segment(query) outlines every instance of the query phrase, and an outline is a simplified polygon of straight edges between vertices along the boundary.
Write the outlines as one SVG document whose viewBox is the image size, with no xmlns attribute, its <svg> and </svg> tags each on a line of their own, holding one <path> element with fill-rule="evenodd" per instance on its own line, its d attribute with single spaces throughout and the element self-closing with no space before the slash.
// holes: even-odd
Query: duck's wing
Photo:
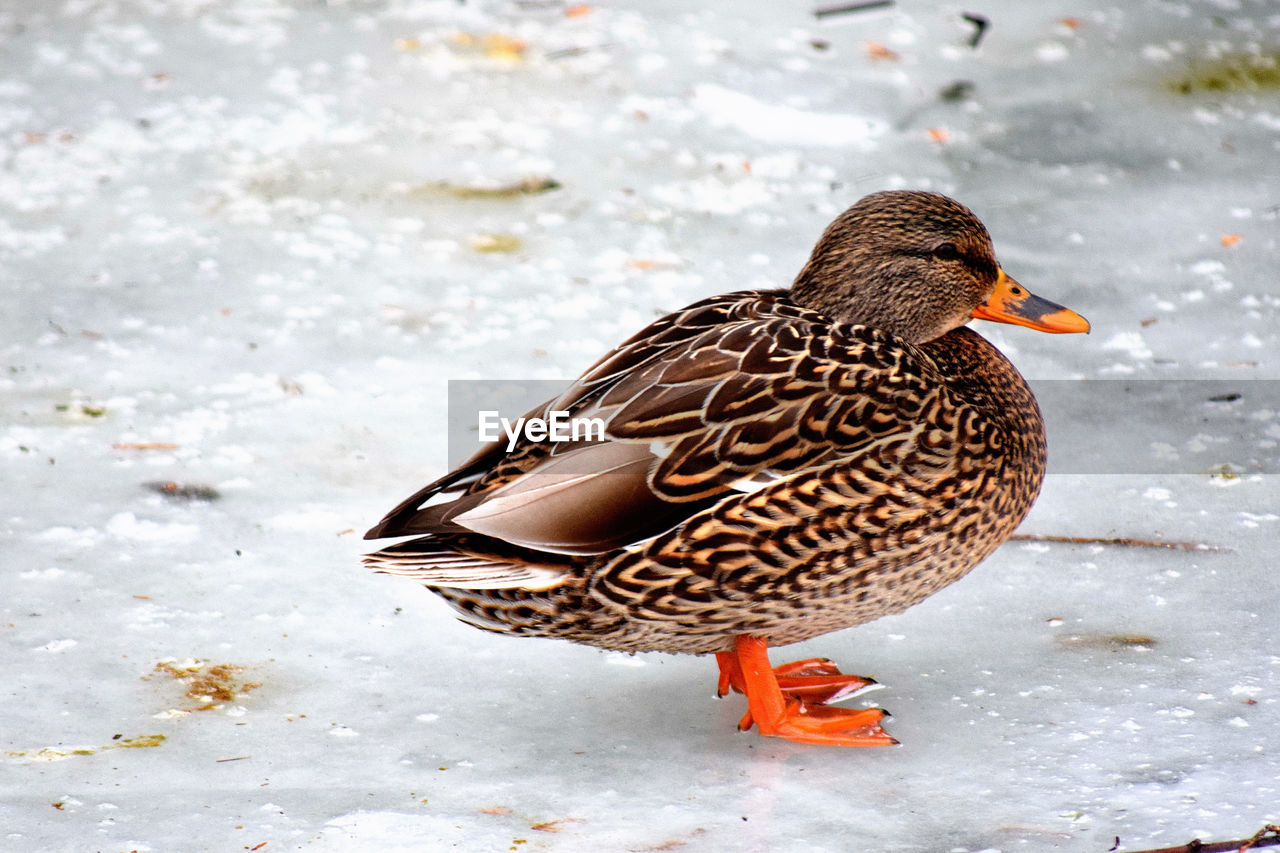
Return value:
<svg viewBox="0 0 1280 853">
<path fill-rule="evenodd" d="M 465 496 L 464 506 L 474 506 L 479 496 L 517 480 L 534 469 L 556 450 L 566 453 L 582 445 L 562 446 L 550 441 L 533 442 L 522 434 L 514 448 L 507 450 L 505 441 L 489 442 L 457 468 L 420 489 L 386 514 L 363 538 L 369 540 L 452 530 L 443 516 L 451 511 L 455 515 L 463 509 L 443 502 L 451 495 Z M 762 294 L 754 291 L 715 296 L 694 304 L 681 311 L 660 318 L 628 339 L 592 366 L 561 395 L 527 412 L 524 418 L 545 418 L 552 411 L 567 411 L 577 415 L 631 370 L 657 360 L 718 324 L 753 313 L 749 305 Z"/>
<path fill-rule="evenodd" d="M 755 489 L 779 477 L 847 455 L 870 443 L 917 430 L 918 415 L 938 386 L 926 356 L 898 339 L 867 327 L 837 325 L 770 292 L 746 292 L 709 299 L 656 322 L 596 364 L 564 394 L 541 409 L 605 422 L 604 441 L 524 442 L 509 453 L 491 448 L 401 505 L 369 533 L 369 537 L 429 533 L 479 533 L 520 547 L 561 554 L 597 554 L 655 537 L 735 492 Z M 424 500 L 468 483 L 465 494 L 449 502 L 423 506 Z"/>
</svg>

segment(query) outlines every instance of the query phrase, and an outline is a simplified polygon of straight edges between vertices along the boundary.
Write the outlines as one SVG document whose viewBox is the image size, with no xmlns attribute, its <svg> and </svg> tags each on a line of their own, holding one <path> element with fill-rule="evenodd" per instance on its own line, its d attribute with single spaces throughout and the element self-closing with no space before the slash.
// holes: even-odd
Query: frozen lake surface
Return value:
<svg viewBox="0 0 1280 853">
<path fill-rule="evenodd" d="M 1280 9 L 1266 0 L 974 4 L 990 24 L 981 34 L 956 5 L 915 3 L 819 17 L 807 3 L 545 3 L 10 0 L 0 8 L 0 273 L 6 308 L 0 315 L 0 691 L 0 848 L 16 850 L 184 850 L 911 851 L 1126 850 L 1243 837 L 1280 818 L 1280 649 L 1277 644 L 1280 416 Z M 981 325 L 1033 380 L 1178 381 L 1181 397 L 1147 417 L 1093 382 L 1055 383 L 1049 447 L 1079 460 L 1124 438 L 1173 466 L 1058 469 L 1022 533 L 1203 543 L 1217 551 L 1013 541 L 965 580 L 904 614 L 784 650 L 775 660 L 822 654 L 885 685 L 866 700 L 892 709 L 897 749 L 815 748 L 734 732 L 742 699 L 713 700 L 716 670 L 709 659 L 614 655 L 561 643 L 493 637 L 459 624 L 431 593 L 360 568 L 361 533 L 399 500 L 444 471 L 447 379 L 567 379 L 657 315 L 718 291 L 788 284 L 826 223 L 864 193 L 898 186 L 944 191 L 972 207 L 989 226 L 1005 269 L 1033 290 L 1089 317 L 1093 335 L 1061 337 Z M 1224 421 L 1238 440 L 1217 446 Z"/>
</svg>

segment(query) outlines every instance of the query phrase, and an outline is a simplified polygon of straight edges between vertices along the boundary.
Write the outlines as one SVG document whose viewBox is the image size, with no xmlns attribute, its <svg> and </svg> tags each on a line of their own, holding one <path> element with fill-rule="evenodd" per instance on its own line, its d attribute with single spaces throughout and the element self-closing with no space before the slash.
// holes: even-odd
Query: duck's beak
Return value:
<svg viewBox="0 0 1280 853">
<path fill-rule="evenodd" d="M 1041 331 L 1053 333 L 1086 333 L 1090 331 L 1090 324 L 1084 317 L 1069 309 L 1032 294 L 1000 269 L 995 289 L 988 301 L 973 309 L 971 317 L 1024 326 Z"/>
</svg>

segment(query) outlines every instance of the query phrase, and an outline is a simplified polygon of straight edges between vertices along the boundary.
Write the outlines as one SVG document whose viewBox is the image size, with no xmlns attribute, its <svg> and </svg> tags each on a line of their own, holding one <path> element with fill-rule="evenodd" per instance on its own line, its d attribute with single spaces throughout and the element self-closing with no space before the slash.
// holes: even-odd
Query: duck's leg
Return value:
<svg viewBox="0 0 1280 853">
<path fill-rule="evenodd" d="M 877 683 L 872 679 L 857 675 L 845 674 L 829 659 L 811 658 L 779 665 L 772 668 L 781 692 L 788 698 L 802 699 L 815 704 L 827 704 L 841 700 Z M 720 671 L 717 693 L 720 697 L 726 696 L 731 689 L 739 693 L 746 693 L 745 683 L 736 651 L 715 654 Z"/>
<path fill-rule="evenodd" d="M 749 710 L 738 726 L 744 730 L 755 724 L 763 736 L 774 736 L 805 743 L 850 746 L 871 746 L 897 744 L 879 725 L 886 712 L 877 708 L 856 710 L 831 707 L 785 694 L 768 659 L 767 640 L 747 635 L 735 637 L 735 651 L 716 655 L 721 668 L 720 687 L 724 693 L 731 686 L 739 689 L 747 695 Z M 833 677 L 801 675 L 784 677 L 809 678 Z M 742 683 L 740 688 L 734 683 L 739 676 Z"/>
</svg>

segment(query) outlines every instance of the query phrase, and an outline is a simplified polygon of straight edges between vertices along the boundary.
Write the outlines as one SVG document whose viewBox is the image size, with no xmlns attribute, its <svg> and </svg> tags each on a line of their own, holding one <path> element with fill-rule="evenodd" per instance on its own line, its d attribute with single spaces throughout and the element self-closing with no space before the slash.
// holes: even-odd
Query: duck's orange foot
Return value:
<svg viewBox="0 0 1280 853">
<path fill-rule="evenodd" d="M 774 676 L 784 697 L 801 700 L 811 704 L 827 704 L 843 700 L 876 683 L 872 678 L 842 673 L 833 661 L 820 658 L 810 658 L 773 667 Z M 720 670 L 717 695 L 724 698 L 731 690 L 746 695 L 745 682 L 736 652 L 716 653 L 717 663 Z"/>
<path fill-rule="evenodd" d="M 755 722 L 762 736 L 772 736 L 809 744 L 849 746 L 877 746 L 894 745 L 899 742 L 884 731 L 879 722 L 889 715 L 883 709 L 874 708 L 854 710 L 806 703 L 800 700 L 793 700 L 786 705 L 780 718 L 775 720 L 755 720 L 751 711 L 741 722 L 749 724 L 743 730 L 750 727 L 750 722 Z"/>
<path fill-rule="evenodd" d="M 722 697 L 732 689 L 747 696 L 749 709 L 740 722 L 739 728 L 745 731 L 755 724 L 762 735 L 779 737 L 804 743 L 852 746 L 892 745 L 898 743 L 879 726 L 886 713 L 878 708 L 856 710 L 828 707 L 825 703 L 844 698 L 874 683 L 871 679 L 841 673 L 830 660 L 810 659 L 773 668 L 768 661 L 767 640 L 742 634 L 735 641 L 735 651 L 716 654 L 720 672 L 718 692 Z"/>
</svg>

